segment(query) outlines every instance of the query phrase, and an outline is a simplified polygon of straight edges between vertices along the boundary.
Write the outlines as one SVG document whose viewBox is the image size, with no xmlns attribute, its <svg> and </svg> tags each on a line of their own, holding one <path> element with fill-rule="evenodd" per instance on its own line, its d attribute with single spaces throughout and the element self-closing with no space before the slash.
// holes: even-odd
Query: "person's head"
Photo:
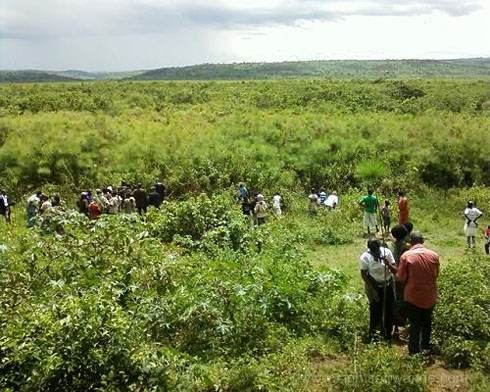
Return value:
<svg viewBox="0 0 490 392">
<path fill-rule="evenodd" d="M 152 186 L 151 189 L 152 192 L 155 192 L 156 191 L 156 187 L 154 186 Z"/>
<path fill-rule="evenodd" d="M 407 229 L 409 235 L 412 232 L 413 228 L 413 224 L 411 222 L 407 222 L 402 225 Z"/>
<path fill-rule="evenodd" d="M 337 195 L 337 193 L 338 192 L 334 191 L 333 190 L 332 195 Z"/>
<path fill-rule="evenodd" d="M 38 190 L 39 191 L 35 191 L 37 192 L 35 193 L 37 197 L 40 197 L 42 195 L 42 191 Z"/>
<path fill-rule="evenodd" d="M 390 205 L 390 201 L 389 200 L 385 200 L 384 205 L 385 203 L 386 208 L 387 207 Z"/>
<path fill-rule="evenodd" d="M 257 200 L 260 202 L 264 200 L 264 196 L 262 194 L 258 194 L 257 196 Z"/>
<path fill-rule="evenodd" d="M 377 256 L 378 255 L 380 254 L 381 242 L 375 237 L 373 237 L 367 240 L 367 246 L 369 250 L 372 254 Z"/>
<path fill-rule="evenodd" d="M 54 201 L 59 202 L 60 200 L 60 195 L 59 194 L 55 194 L 54 197 Z"/>
<path fill-rule="evenodd" d="M 97 195 L 101 195 L 102 193 L 101 189 L 96 189 L 96 193 Z"/>
<path fill-rule="evenodd" d="M 311 188 L 311 193 L 314 194 L 316 193 L 316 189 L 315 188 Z"/>
<path fill-rule="evenodd" d="M 322 186 L 322 188 L 320 188 L 320 192 L 325 192 L 325 190 Z"/>
<path fill-rule="evenodd" d="M 371 187 L 369 188 L 368 189 L 368 194 L 371 195 L 374 193 L 374 189 Z"/>
<path fill-rule="evenodd" d="M 243 182 L 242 184 L 241 182 L 239 185 L 239 188 L 243 188 L 244 186 Z"/>
<path fill-rule="evenodd" d="M 137 188 L 141 189 L 142 188 L 142 184 L 140 183 L 138 183 L 137 186 Z"/>
<path fill-rule="evenodd" d="M 276 193 L 275 191 L 274 196 L 279 196 L 280 195 L 277 191 Z"/>
<path fill-rule="evenodd" d="M 399 197 L 404 197 L 405 195 L 404 191 L 399 191 L 398 194 Z"/>
<path fill-rule="evenodd" d="M 404 225 L 397 225 L 392 228 L 391 231 L 392 236 L 397 240 L 402 240 L 407 237 L 409 233 L 407 229 Z"/>
<path fill-rule="evenodd" d="M 474 202 L 472 201 L 468 201 L 467 205 L 469 209 L 470 208 L 473 208 L 474 206 Z"/>
<path fill-rule="evenodd" d="M 424 242 L 424 238 L 423 236 L 420 232 L 416 231 L 415 231 L 410 234 L 409 238 L 412 245 L 423 244 Z"/>
<path fill-rule="evenodd" d="M 489 226 L 488 224 L 487 229 L 490 229 L 490 225 Z"/>
</svg>

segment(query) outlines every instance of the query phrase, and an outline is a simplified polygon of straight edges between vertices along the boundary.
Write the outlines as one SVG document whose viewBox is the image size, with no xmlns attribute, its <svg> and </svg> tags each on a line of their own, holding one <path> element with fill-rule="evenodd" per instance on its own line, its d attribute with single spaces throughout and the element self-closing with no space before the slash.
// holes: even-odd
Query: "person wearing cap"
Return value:
<svg viewBox="0 0 490 392">
<path fill-rule="evenodd" d="M 316 216 L 317 214 L 318 202 L 319 200 L 318 195 L 315 189 L 313 187 L 308 197 L 309 201 L 308 208 L 309 212 L 309 216 Z"/>
<path fill-rule="evenodd" d="M 411 249 L 401 255 L 399 267 L 391 270 L 396 274 L 396 279 L 405 285 L 404 294 L 404 301 L 406 301 L 408 317 L 410 324 L 408 350 L 410 355 L 416 354 L 422 351 L 430 350 L 430 341 L 432 325 L 432 314 L 437 298 L 437 287 L 436 283 L 439 273 L 439 255 L 435 252 L 429 249 L 424 246 L 424 238 L 420 232 L 415 231 L 410 234 L 410 239 Z"/>
<path fill-rule="evenodd" d="M 466 220 L 464 227 L 464 231 L 467 239 L 467 244 L 468 248 L 474 247 L 475 243 L 475 238 L 478 233 L 478 225 L 477 221 L 483 214 L 479 209 L 475 207 L 473 201 L 468 201 L 467 208 L 464 210 L 463 215 Z"/>
<path fill-rule="evenodd" d="M 264 224 L 267 214 L 267 205 L 262 194 L 258 194 L 256 198 L 257 200 L 256 204 L 254 208 L 254 212 L 256 216 L 257 220 L 257 224 L 260 225 Z"/>
<path fill-rule="evenodd" d="M 339 199 L 336 191 L 333 191 L 327 198 L 324 203 L 327 207 L 330 210 L 334 210 L 338 204 L 339 203 Z"/>
<path fill-rule="evenodd" d="M 395 263 L 392 252 L 388 248 L 381 246 L 380 241 L 374 236 L 367 241 L 367 250 L 360 255 L 360 264 L 361 276 L 365 283 L 366 293 L 368 297 L 370 313 L 369 334 L 371 340 L 376 336 L 378 325 L 382 324 L 382 337 L 391 343 L 392 332 L 393 328 L 393 310 L 394 304 L 393 275 L 388 266 L 394 267 Z"/>
</svg>

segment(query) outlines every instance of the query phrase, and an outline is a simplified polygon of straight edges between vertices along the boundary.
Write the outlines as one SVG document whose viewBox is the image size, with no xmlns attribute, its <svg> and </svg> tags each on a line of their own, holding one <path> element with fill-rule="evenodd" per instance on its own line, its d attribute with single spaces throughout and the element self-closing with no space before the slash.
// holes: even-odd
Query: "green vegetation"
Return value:
<svg viewBox="0 0 490 392">
<path fill-rule="evenodd" d="M 364 247 L 358 202 L 367 181 L 378 181 L 377 196 L 393 200 L 396 189 L 407 190 L 414 226 L 428 236 L 428 246 L 441 254 L 440 301 L 434 315 L 434 341 L 437 361 L 466 378 L 463 387 L 482 392 L 488 389 L 490 330 L 489 261 L 480 248 L 465 252 L 460 212 L 468 199 L 474 200 L 486 216 L 480 223 L 487 224 L 490 213 L 490 116 L 489 82 L 474 80 L 302 81 L 224 82 L 119 82 L 6 85 L 0 87 L 0 156 L 1 184 L 18 204 L 13 209 L 13 224 L 0 223 L 0 389 L 7 391 L 113 391 L 188 390 L 197 391 L 427 391 L 439 376 L 425 358 L 407 358 L 405 347 L 370 345 L 366 341 L 368 310 L 358 266 L 359 253 Z M 39 187 L 49 194 L 59 191 L 71 206 L 77 191 L 125 181 L 150 184 L 157 178 L 164 180 L 171 194 L 160 210 L 150 210 L 145 220 L 133 215 L 105 216 L 95 223 L 72 211 L 52 215 L 32 231 L 25 227 L 24 205 L 25 195 Z M 271 217 L 266 225 L 252 229 L 233 200 L 236 185 L 243 180 L 251 191 L 261 190 L 268 200 L 275 191 L 281 192 L 287 204 L 283 219 Z M 339 190 L 341 204 L 336 212 L 320 211 L 316 218 L 307 218 L 307 190 L 312 186 Z"/>
<path fill-rule="evenodd" d="M 11 71 L 0 71 L 0 82 L 40 82 L 76 80 L 118 80 L 122 79 L 145 80 L 217 80 L 284 79 L 313 78 L 318 79 L 356 79 L 360 78 L 381 79 L 392 78 L 488 78 L 490 74 L 490 58 L 475 58 L 473 59 L 438 60 L 330 60 L 263 63 L 204 64 L 191 66 L 163 68 L 145 71 L 105 72 L 88 72 L 75 70 L 61 71 L 29 71 L 25 70 Z"/>
</svg>

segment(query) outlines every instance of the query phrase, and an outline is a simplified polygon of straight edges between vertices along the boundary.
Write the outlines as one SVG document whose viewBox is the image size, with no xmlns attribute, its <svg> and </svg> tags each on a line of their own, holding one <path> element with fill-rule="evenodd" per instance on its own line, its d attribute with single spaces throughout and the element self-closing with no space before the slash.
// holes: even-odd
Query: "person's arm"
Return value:
<svg viewBox="0 0 490 392">
<path fill-rule="evenodd" d="M 475 218 L 473 222 L 477 225 L 477 220 L 481 218 L 483 216 L 483 212 L 482 214 L 480 210 L 479 213 L 481 214 L 477 215 L 479 216 Z"/>
<path fill-rule="evenodd" d="M 383 257 L 384 265 L 389 269 L 391 273 L 396 275 L 398 269 L 395 262 L 392 252 L 388 250 L 384 251 L 386 252 L 385 256 Z"/>
<path fill-rule="evenodd" d="M 368 270 L 361 270 L 361 276 L 364 281 L 366 285 L 366 286 L 370 292 L 371 298 L 376 302 L 378 299 L 377 291 L 372 283 L 370 276 L 369 278 Z"/>
<path fill-rule="evenodd" d="M 406 283 L 408 279 L 408 268 L 406 258 L 402 257 L 401 256 L 400 261 L 399 265 L 397 269 L 396 278 L 399 282 L 404 283 Z"/>
</svg>

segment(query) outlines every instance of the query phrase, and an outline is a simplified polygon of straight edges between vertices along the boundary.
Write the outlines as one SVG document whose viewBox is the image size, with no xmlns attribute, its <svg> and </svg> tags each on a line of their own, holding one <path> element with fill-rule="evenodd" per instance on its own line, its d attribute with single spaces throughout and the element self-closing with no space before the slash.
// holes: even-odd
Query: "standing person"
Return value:
<svg viewBox="0 0 490 392">
<path fill-rule="evenodd" d="M 319 201 L 318 195 L 315 189 L 313 187 L 308 197 L 309 201 L 308 209 L 309 211 L 309 216 L 312 217 L 317 215 L 318 211 L 317 212 L 318 204 L 318 199 Z"/>
<path fill-rule="evenodd" d="M 281 205 L 281 201 L 282 199 L 279 193 L 276 192 L 273 197 L 272 202 L 272 209 L 275 215 L 280 216 L 282 215 Z"/>
<path fill-rule="evenodd" d="M 46 195 L 42 195 L 40 199 L 41 199 L 41 204 L 39 210 L 41 215 L 51 210 L 52 206 L 53 207 L 51 202 L 47 196 Z"/>
<path fill-rule="evenodd" d="M 404 299 L 407 305 L 408 316 L 410 323 L 410 327 L 408 349 L 410 355 L 416 354 L 422 351 L 430 349 L 430 341 L 433 310 L 437 299 L 437 288 L 436 283 L 439 273 L 439 258 L 438 254 L 424 246 L 424 238 L 420 232 L 415 231 L 410 234 L 411 249 L 405 252 L 400 258 L 400 264 L 397 270 L 396 275 L 397 280 L 405 284 Z"/>
<path fill-rule="evenodd" d="M 329 210 L 330 211 L 335 209 L 339 202 L 339 199 L 336 191 L 333 191 L 327 198 L 325 201 L 325 204 Z"/>
<path fill-rule="evenodd" d="M 132 214 L 136 212 L 136 202 L 134 197 L 130 196 L 129 196 L 122 201 L 121 208 L 121 212 L 128 214 Z"/>
<path fill-rule="evenodd" d="M 464 227 L 464 231 L 467 239 L 468 248 L 474 247 L 475 243 L 475 238 L 477 235 L 478 227 L 477 220 L 483 215 L 481 211 L 475 207 L 473 201 L 468 201 L 467 207 L 464 211 L 463 215 L 466 220 Z"/>
<path fill-rule="evenodd" d="M 147 212 L 148 200 L 147 192 L 142 188 L 142 184 L 138 184 L 137 188 L 133 191 L 132 195 L 134 198 L 136 203 L 136 207 L 139 215 L 143 215 L 142 214 Z"/>
<path fill-rule="evenodd" d="M 10 207 L 7 194 L 6 193 L 3 189 L 0 189 L 0 215 L 4 216 L 6 222 L 10 222 Z"/>
<path fill-rule="evenodd" d="M 253 208 L 251 208 L 251 204 L 248 197 L 245 197 L 242 202 L 241 206 L 242 212 L 246 220 L 249 224 L 253 224 L 252 217 Z"/>
<path fill-rule="evenodd" d="M 151 189 L 151 191 L 148 195 L 148 205 L 151 206 L 156 207 L 154 208 L 159 209 L 162 202 L 161 195 L 156 191 L 156 187 L 154 185 Z"/>
<path fill-rule="evenodd" d="M 328 196 L 324 189 L 325 188 L 321 188 L 318 194 L 319 202 L 319 203 L 321 206 L 325 206 L 325 202 Z"/>
<path fill-rule="evenodd" d="M 382 209 L 383 223 L 383 227 L 385 232 L 390 232 L 391 218 L 390 201 L 385 199 L 384 206 Z"/>
<path fill-rule="evenodd" d="M 156 192 L 159 194 L 160 198 L 160 202 L 159 206 L 164 200 L 166 195 L 166 186 L 161 182 L 157 179 L 154 186 Z M 158 206 L 157 208 L 159 208 Z"/>
<path fill-rule="evenodd" d="M 364 219 L 363 221 L 364 225 L 367 229 L 367 233 L 370 234 L 370 227 L 375 226 L 377 232 L 379 232 L 378 223 L 377 224 L 376 214 L 378 207 L 378 202 L 377 198 L 374 194 L 374 188 L 368 188 L 368 195 L 365 196 L 360 200 L 359 205 L 363 207 L 364 213 Z"/>
<path fill-rule="evenodd" d="M 89 205 L 89 218 L 92 220 L 96 220 L 100 219 L 101 214 L 101 210 L 99 204 L 96 203 L 94 199 Z"/>
<path fill-rule="evenodd" d="M 119 211 L 120 204 L 119 201 L 118 196 L 114 195 L 112 195 L 109 191 L 107 194 L 108 200 L 107 213 L 111 215 L 114 215 L 118 213 Z"/>
<path fill-rule="evenodd" d="M 80 195 L 80 199 L 78 200 L 77 205 L 79 212 L 80 213 L 88 217 L 89 217 L 89 202 L 88 197 L 86 192 L 82 192 Z"/>
<path fill-rule="evenodd" d="M 243 183 L 240 183 L 238 189 L 238 198 L 237 202 L 239 203 L 245 199 L 249 195 L 248 190 Z"/>
<path fill-rule="evenodd" d="M 485 233 L 485 237 L 486 241 L 485 246 L 485 251 L 488 256 L 490 253 L 490 225 L 486 227 Z"/>
<path fill-rule="evenodd" d="M 255 210 L 255 208 L 257 204 L 257 197 L 259 194 L 260 193 L 255 193 L 253 198 L 251 199 L 249 203 L 252 219 L 253 226 L 258 224 L 257 220 L 257 216 Z"/>
<path fill-rule="evenodd" d="M 257 224 L 260 225 L 264 224 L 266 220 L 267 212 L 267 205 L 262 194 L 258 194 L 257 197 L 257 202 L 255 206 L 254 210 L 257 220 Z"/>
<path fill-rule="evenodd" d="M 365 283 L 366 291 L 369 300 L 370 318 L 369 334 L 371 339 L 375 337 L 376 331 L 379 324 L 382 326 L 382 337 L 390 343 L 393 327 L 393 308 L 394 304 L 393 275 L 389 267 L 394 268 L 395 263 L 393 255 L 389 249 L 381 246 L 380 240 L 372 238 L 367 241 L 367 250 L 361 254 L 360 263 L 361 276 Z"/>
<path fill-rule="evenodd" d="M 409 210 L 408 201 L 403 191 L 399 191 L 398 194 L 398 200 L 397 202 L 399 210 L 399 224 L 403 224 L 409 221 Z"/>
<path fill-rule="evenodd" d="M 30 196 L 27 200 L 27 206 L 26 210 L 27 214 L 27 221 L 28 227 L 32 227 L 35 225 L 36 221 L 36 217 L 39 211 L 42 193 L 41 191 L 37 191 L 34 195 Z"/>
</svg>

